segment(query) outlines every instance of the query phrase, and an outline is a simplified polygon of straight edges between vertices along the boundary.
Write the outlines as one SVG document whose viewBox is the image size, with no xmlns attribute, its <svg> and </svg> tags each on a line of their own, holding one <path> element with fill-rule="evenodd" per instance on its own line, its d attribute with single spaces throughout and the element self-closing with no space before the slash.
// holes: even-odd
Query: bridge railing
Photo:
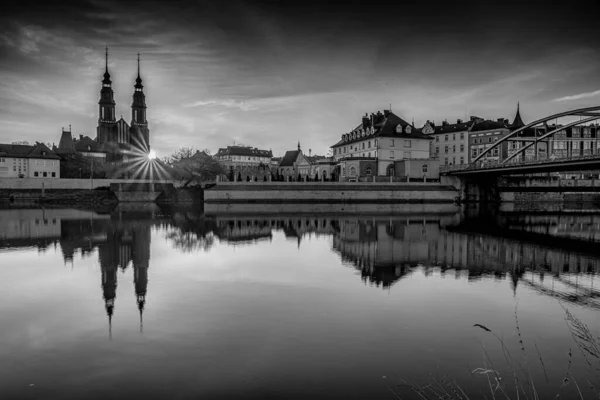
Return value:
<svg viewBox="0 0 600 400">
<path fill-rule="evenodd" d="M 564 157 L 550 157 L 543 159 L 524 161 L 526 162 L 516 162 L 502 163 L 499 161 L 480 162 L 475 165 L 470 164 L 454 165 L 440 165 L 440 171 L 441 174 L 457 171 L 469 171 L 478 170 L 495 169 L 512 168 L 522 166 L 527 166 L 549 164 L 576 161 L 580 161 L 600 159 L 600 154 L 593 155 Z"/>
</svg>

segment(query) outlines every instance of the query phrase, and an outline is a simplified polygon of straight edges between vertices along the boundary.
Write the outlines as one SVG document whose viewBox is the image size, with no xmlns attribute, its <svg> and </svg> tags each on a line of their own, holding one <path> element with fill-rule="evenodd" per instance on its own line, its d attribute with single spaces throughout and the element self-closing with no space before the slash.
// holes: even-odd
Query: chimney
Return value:
<svg viewBox="0 0 600 400">
<path fill-rule="evenodd" d="M 79 136 L 79 140 L 82 140 L 83 139 L 83 135 L 81 133 Z"/>
<path fill-rule="evenodd" d="M 370 125 L 370 121 L 368 117 L 369 116 L 365 116 L 363 117 L 362 118 L 362 125 L 363 129 L 368 127 Z"/>
<path fill-rule="evenodd" d="M 384 110 L 384 117 L 385 117 L 387 118 L 390 113 L 390 110 Z"/>
<path fill-rule="evenodd" d="M 457 124 L 462 124 L 463 122 L 463 120 L 461 119 L 457 119 Z"/>
<path fill-rule="evenodd" d="M 448 120 L 446 120 L 442 122 L 442 126 L 447 126 L 450 124 L 446 121 Z"/>
<path fill-rule="evenodd" d="M 312 150 L 313 149 L 309 149 L 309 158 L 311 156 Z"/>
<path fill-rule="evenodd" d="M 505 120 L 504 118 L 499 118 L 498 117 L 497 122 L 503 124 Z"/>
</svg>

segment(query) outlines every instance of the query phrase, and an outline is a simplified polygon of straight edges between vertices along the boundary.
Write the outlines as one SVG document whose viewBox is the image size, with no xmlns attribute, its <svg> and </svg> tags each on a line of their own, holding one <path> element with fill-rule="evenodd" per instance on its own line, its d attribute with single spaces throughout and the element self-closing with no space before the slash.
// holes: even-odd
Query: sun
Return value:
<svg viewBox="0 0 600 400">
<path fill-rule="evenodd" d="M 152 160 L 156 158 L 156 151 L 152 150 L 150 150 L 150 152 L 148 153 L 148 157 L 151 161 Z"/>
</svg>

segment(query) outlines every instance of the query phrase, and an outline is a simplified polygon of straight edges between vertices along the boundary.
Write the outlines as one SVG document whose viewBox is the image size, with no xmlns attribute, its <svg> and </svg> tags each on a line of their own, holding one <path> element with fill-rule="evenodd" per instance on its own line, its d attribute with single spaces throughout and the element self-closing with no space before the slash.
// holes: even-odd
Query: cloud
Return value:
<svg viewBox="0 0 600 400">
<path fill-rule="evenodd" d="M 596 91 L 580 93 L 575 95 L 566 96 L 554 99 L 553 101 L 556 102 L 568 101 L 573 100 L 578 100 L 593 97 L 600 95 L 600 90 L 594 90 Z"/>
<path fill-rule="evenodd" d="M 280 111 L 294 109 L 296 103 L 304 96 L 283 96 L 281 97 L 264 98 L 244 100 L 227 99 L 217 100 L 219 99 L 198 101 L 186 104 L 183 106 L 189 108 L 202 107 L 214 107 L 235 108 L 244 111 L 259 111 L 263 112 Z"/>
</svg>

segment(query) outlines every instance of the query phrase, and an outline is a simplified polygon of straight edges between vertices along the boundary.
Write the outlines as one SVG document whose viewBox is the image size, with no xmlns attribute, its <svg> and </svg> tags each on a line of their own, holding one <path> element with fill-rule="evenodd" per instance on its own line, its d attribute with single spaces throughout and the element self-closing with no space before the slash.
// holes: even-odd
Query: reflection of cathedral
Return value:
<svg viewBox="0 0 600 400">
<path fill-rule="evenodd" d="M 119 268 L 124 271 L 132 264 L 134 276 L 135 293 L 141 318 L 144 307 L 148 280 L 148 272 L 150 256 L 150 226 L 147 222 L 128 221 L 109 225 L 107 229 L 106 242 L 98 246 L 98 253 L 102 276 L 102 287 L 106 310 L 109 320 L 112 316 L 115 304 L 117 281 L 117 275 Z"/>
</svg>

